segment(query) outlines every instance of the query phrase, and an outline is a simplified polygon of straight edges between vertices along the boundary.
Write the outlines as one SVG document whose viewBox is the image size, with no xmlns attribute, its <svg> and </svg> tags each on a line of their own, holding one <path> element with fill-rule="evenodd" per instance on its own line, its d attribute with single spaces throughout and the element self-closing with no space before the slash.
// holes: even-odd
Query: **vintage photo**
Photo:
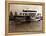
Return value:
<svg viewBox="0 0 46 36">
<path fill-rule="evenodd" d="M 42 14 L 42 6 L 36 5 L 27 5 L 15 4 L 10 4 L 10 9 L 9 20 L 10 24 L 9 22 L 10 27 L 8 28 L 10 28 L 10 32 L 24 32 L 37 31 L 42 31 L 42 19 L 43 21 L 42 17 L 43 19 Z"/>
<path fill-rule="evenodd" d="M 42 3 L 38 4 L 39 3 L 36 4 L 35 2 L 31 4 L 31 1 L 30 3 L 28 2 L 8 2 L 7 7 L 7 8 L 6 12 L 7 10 L 6 19 L 7 17 L 6 21 L 7 25 L 6 23 L 6 29 L 8 30 L 5 30 L 9 33 L 19 33 L 17 32 L 21 33 L 19 32 L 23 33 L 27 32 L 28 33 L 40 33 L 44 32 L 44 19 L 45 21 L 44 14 L 44 5 L 43 7 L 44 4 L 43 3 L 41 4 Z M 28 4 L 27 5 L 27 3 L 28 3 Z"/>
</svg>

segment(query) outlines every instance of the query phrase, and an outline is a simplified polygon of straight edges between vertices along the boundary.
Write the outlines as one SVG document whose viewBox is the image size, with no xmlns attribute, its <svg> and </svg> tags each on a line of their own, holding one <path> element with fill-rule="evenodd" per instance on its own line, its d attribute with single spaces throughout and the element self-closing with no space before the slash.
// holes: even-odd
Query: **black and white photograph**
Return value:
<svg viewBox="0 0 46 36">
<path fill-rule="evenodd" d="M 16 4 L 10 4 L 10 9 L 9 20 L 10 24 L 9 22 L 10 27 L 8 28 L 10 28 L 10 32 L 36 32 L 34 31 L 38 32 L 37 31 L 41 32 L 42 30 L 42 19 L 43 21 L 42 17 L 43 19 L 42 12 L 42 6 L 38 5 L 28 5 Z"/>
<path fill-rule="evenodd" d="M 11 34 L 30 34 L 28 33 L 32 34 L 35 33 L 33 34 L 38 33 L 44 33 L 44 27 L 45 25 L 44 26 L 45 22 L 45 17 L 44 13 L 45 15 L 44 7 L 44 3 L 36 2 L 24 2 L 20 1 L 22 2 L 16 1 L 17 2 L 13 1 L 12 1 L 10 2 L 6 2 L 6 33 Z"/>
</svg>

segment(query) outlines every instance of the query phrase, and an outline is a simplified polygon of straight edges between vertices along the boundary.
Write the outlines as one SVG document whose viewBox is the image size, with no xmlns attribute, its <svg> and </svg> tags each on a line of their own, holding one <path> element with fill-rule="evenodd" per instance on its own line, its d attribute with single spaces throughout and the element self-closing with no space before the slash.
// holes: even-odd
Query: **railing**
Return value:
<svg viewBox="0 0 46 36">
<path fill-rule="evenodd" d="M 14 16 L 35 16 L 37 12 L 16 12 L 17 15 Z"/>
</svg>

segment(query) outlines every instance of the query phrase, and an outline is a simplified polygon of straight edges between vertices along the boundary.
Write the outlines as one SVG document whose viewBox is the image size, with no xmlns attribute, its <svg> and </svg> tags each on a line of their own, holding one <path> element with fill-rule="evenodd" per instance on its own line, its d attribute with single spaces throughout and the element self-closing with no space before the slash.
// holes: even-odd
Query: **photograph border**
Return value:
<svg viewBox="0 0 46 36">
<path fill-rule="evenodd" d="M 42 33 L 46 32 L 45 31 L 45 3 L 43 2 L 31 2 L 19 1 L 5 1 L 5 31 L 6 35 L 11 34 L 35 34 L 35 32 L 31 33 L 32 32 L 26 32 L 22 33 L 24 32 L 20 32 L 14 33 L 16 32 L 12 33 L 9 33 L 8 29 L 9 30 L 8 26 L 9 27 L 9 25 L 8 25 L 9 23 L 9 19 L 8 21 L 9 17 L 9 14 L 8 16 L 10 9 L 9 11 L 10 7 L 10 4 L 18 4 L 29 5 L 41 5 L 42 7 L 42 13 L 43 17 L 42 26 Z M 36 35 L 38 33 L 37 31 Z"/>
</svg>

